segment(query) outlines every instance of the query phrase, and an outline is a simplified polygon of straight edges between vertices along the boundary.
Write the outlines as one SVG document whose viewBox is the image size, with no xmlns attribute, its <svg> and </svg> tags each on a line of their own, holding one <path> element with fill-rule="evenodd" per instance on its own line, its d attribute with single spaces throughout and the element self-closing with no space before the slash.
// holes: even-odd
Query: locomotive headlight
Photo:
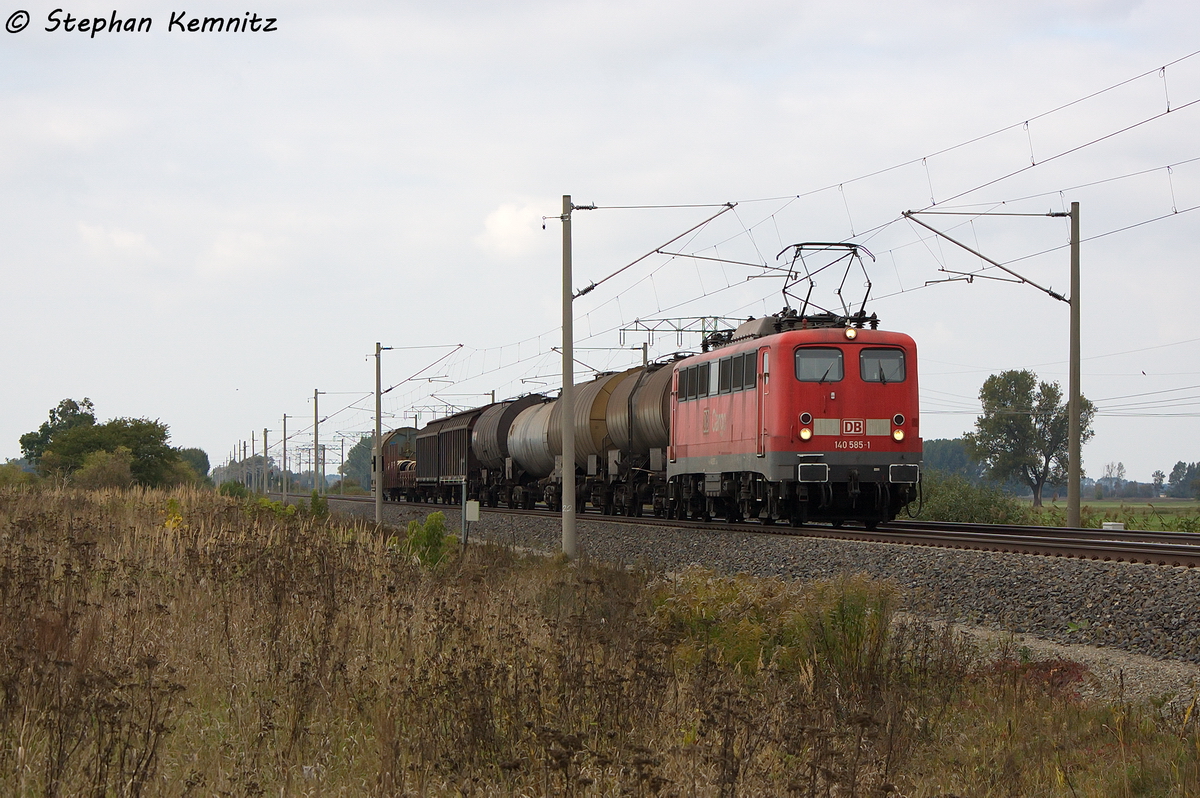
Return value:
<svg viewBox="0 0 1200 798">
<path fill-rule="evenodd" d="M 895 429 L 892 434 L 892 437 L 897 441 L 901 441 L 904 439 L 905 435 L 904 431 L 901 429 Z"/>
<path fill-rule="evenodd" d="M 807 412 L 803 412 L 799 417 L 800 422 L 803 427 L 812 423 L 812 415 Z"/>
<path fill-rule="evenodd" d="M 802 440 L 807 441 L 811 439 L 812 435 L 812 429 L 805 427 L 800 430 L 799 435 Z"/>
<path fill-rule="evenodd" d="M 845 337 L 849 340 L 854 340 L 857 336 L 857 330 L 854 328 L 845 328 Z"/>
</svg>

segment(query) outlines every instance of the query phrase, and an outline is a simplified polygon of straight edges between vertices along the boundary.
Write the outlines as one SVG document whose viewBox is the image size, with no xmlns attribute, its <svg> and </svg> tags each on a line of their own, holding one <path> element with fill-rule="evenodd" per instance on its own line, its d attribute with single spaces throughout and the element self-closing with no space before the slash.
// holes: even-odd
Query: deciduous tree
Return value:
<svg viewBox="0 0 1200 798">
<path fill-rule="evenodd" d="M 1200 494 L 1200 463 L 1187 463 L 1180 461 L 1175 464 L 1169 477 L 1170 486 L 1167 495 L 1178 498 L 1189 498 Z"/>
<path fill-rule="evenodd" d="M 95 424 L 94 404 L 86 397 L 80 402 L 70 399 L 64 399 L 54 408 L 49 411 L 49 419 L 36 430 L 21 436 L 19 440 L 23 455 L 30 464 L 37 466 L 54 435 L 77 426 L 89 426 Z"/>
<path fill-rule="evenodd" d="M 983 482 L 985 466 L 973 457 L 964 438 L 954 439 L 932 439 L 924 441 L 923 466 L 926 471 L 938 471 L 945 475 L 961 476 L 974 486 Z"/>
<path fill-rule="evenodd" d="M 210 468 L 210 461 L 206 452 L 199 448 L 181 448 L 177 450 L 182 460 L 189 465 L 198 477 L 204 477 L 208 475 Z"/>
<path fill-rule="evenodd" d="M 343 476 L 355 480 L 360 486 L 370 486 L 372 475 L 371 466 L 373 454 L 374 435 L 365 435 L 347 452 L 345 462 L 339 469 Z"/>
<path fill-rule="evenodd" d="M 1035 506 L 1041 506 L 1043 488 L 1047 483 L 1062 484 L 1067 476 L 1069 417 L 1059 383 L 1039 382 L 1035 372 L 1025 370 L 1010 370 L 988 377 L 979 392 L 984 413 L 977 418 L 974 432 L 966 436 L 972 454 L 987 465 L 989 476 L 999 482 L 1012 478 L 1031 488 Z M 1085 442 L 1092 437 L 1091 422 L 1096 410 L 1091 402 L 1081 397 L 1081 437 Z"/>
<path fill-rule="evenodd" d="M 39 468 L 45 474 L 71 475 L 84 466 L 87 455 L 97 451 L 114 452 L 120 447 L 126 447 L 131 453 L 130 469 L 134 481 L 144 486 L 159 486 L 171 484 L 182 474 L 176 465 L 180 460 L 180 454 L 168 444 L 169 432 L 166 424 L 158 420 L 120 418 L 101 424 L 80 425 L 61 430 L 54 434 L 40 461 Z"/>
</svg>

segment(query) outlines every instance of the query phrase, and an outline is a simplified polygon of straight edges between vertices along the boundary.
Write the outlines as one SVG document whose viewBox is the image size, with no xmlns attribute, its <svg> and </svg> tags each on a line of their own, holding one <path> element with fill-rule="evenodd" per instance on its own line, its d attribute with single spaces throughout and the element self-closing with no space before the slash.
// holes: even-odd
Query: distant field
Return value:
<svg viewBox="0 0 1200 798">
<path fill-rule="evenodd" d="M 1193 499 L 1160 498 L 1154 499 L 1144 498 L 1140 499 L 1124 499 L 1082 500 L 1081 506 L 1090 508 L 1095 512 L 1106 512 L 1125 509 L 1141 511 L 1152 509 L 1160 513 L 1175 515 L 1195 513 L 1200 510 L 1200 501 Z M 1065 511 L 1067 503 L 1065 498 L 1060 498 L 1058 502 L 1046 501 L 1043 504 L 1047 507 L 1058 507 Z"/>
<path fill-rule="evenodd" d="M 1162 530 L 1189 532 L 1200 532 L 1200 501 L 1192 499 L 1158 498 L 1154 499 L 1128 499 L 1084 500 L 1081 506 L 1081 524 L 1086 527 L 1098 527 L 1105 521 L 1123 522 L 1127 529 Z M 1062 526 L 1067 512 L 1067 501 L 1062 497 L 1057 501 L 1046 501 L 1040 510 L 1032 510 L 1036 523 L 1052 526 Z"/>
</svg>

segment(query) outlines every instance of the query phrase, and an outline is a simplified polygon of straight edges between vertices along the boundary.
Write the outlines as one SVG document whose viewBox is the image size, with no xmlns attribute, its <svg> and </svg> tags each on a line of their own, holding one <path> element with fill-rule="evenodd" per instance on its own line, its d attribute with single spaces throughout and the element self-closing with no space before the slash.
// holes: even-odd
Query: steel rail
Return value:
<svg viewBox="0 0 1200 798">
<path fill-rule="evenodd" d="M 708 522 L 654 517 L 613 516 L 585 512 L 581 520 L 720 532 L 738 532 L 746 534 L 818 538 L 895 545 L 907 545 L 1059 557 L 1181 567 L 1200 567 L 1200 535 L 1192 533 L 976 524 L 898 520 L 880 526 L 877 530 L 819 525 L 793 526 L 782 524 Z M 553 517 L 548 511 L 505 508 L 480 508 L 491 514 L 543 517 Z M 454 505 L 389 502 L 393 506 L 457 509 Z M 332 496 L 328 499 L 340 501 L 371 501 L 370 497 Z"/>
</svg>

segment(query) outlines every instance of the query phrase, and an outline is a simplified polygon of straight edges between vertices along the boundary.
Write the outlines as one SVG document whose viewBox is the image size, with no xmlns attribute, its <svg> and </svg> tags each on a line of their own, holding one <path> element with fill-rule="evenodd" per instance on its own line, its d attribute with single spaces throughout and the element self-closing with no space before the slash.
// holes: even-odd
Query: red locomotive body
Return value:
<svg viewBox="0 0 1200 798">
<path fill-rule="evenodd" d="M 672 397 L 671 434 L 667 470 L 668 513 L 674 517 L 782 520 L 798 524 L 810 520 L 863 522 L 869 527 L 892 518 L 916 496 L 923 450 L 919 432 L 916 346 L 908 335 L 865 328 L 865 318 L 775 316 L 746 322 L 720 348 L 676 363 Z"/>
</svg>

